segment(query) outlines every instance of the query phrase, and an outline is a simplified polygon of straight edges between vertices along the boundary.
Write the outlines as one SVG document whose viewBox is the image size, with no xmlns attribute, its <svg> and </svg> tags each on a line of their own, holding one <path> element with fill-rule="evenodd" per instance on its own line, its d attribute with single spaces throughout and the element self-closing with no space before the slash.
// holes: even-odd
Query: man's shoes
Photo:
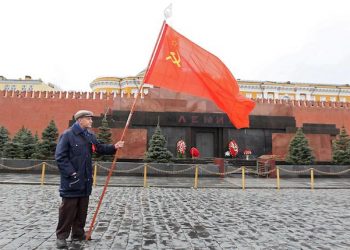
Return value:
<svg viewBox="0 0 350 250">
<path fill-rule="evenodd" d="M 58 248 L 60 249 L 67 248 L 67 244 L 66 239 L 57 239 L 56 242 L 57 249 Z"/>
<path fill-rule="evenodd" d="M 71 237 L 72 241 L 82 241 L 86 240 L 86 234 L 84 234 L 84 235 L 79 237 L 73 236 Z M 91 239 L 91 235 L 88 240 L 90 241 Z"/>
</svg>

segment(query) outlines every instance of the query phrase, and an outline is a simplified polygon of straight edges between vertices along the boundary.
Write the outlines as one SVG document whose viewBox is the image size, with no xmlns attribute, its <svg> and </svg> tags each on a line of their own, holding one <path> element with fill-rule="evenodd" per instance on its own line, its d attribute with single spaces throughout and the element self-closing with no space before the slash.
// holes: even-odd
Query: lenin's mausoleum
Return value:
<svg viewBox="0 0 350 250">
<path fill-rule="evenodd" d="M 332 157 L 331 145 L 333 140 L 343 125 L 350 132 L 350 88 L 346 85 L 321 85 L 286 83 L 239 81 L 241 93 L 255 100 L 256 106 L 250 116 L 250 128 L 236 130 L 226 116 L 210 101 L 179 93 L 172 92 L 148 85 L 145 86 L 137 103 L 135 112 L 125 138 L 126 143 L 121 158 L 132 158 L 141 159 L 147 149 L 147 145 L 159 120 L 162 131 L 167 139 L 169 150 L 176 156 L 176 144 L 181 138 L 185 141 L 188 147 L 196 146 L 201 151 L 201 157 L 223 157 L 229 142 L 234 139 L 239 147 L 239 157 L 243 157 L 244 149 L 250 149 L 254 156 L 269 154 L 276 155 L 283 159 L 288 149 L 288 145 L 298 127 L 303 128 L 317 161 L 331 161 Z M 11 137 L 23 126 L 40 135 L 49 124 L 50 120 L 54 120 L 61 134 L 73 121 L 73 115 L 77 110 L 84 109 L 93 111 L 95 115 L 93 124 L 95 131 L 100 126 L 102 118 L 106 115 L 109 125 L 112 129 L 114 141 L 119 140 L 134 99 L 134 95 L 142 75 L 131 78 L 98 78 L 90 84 L 93 92 L 69 92 L 61 91 L 55 88 L 51 90 L 37 90 L 32 86 L 30 91 L 16 88 L 15 84 L 8 84 L 4 88 L 7 79 L 3 77 L 0 82 L 0 125 L 8 129 Z"/>
</svg>

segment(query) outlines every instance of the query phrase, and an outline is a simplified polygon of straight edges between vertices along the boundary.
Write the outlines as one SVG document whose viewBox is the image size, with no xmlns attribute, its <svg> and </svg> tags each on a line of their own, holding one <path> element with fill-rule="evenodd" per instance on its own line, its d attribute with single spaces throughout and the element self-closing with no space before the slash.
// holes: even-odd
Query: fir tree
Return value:
<svg viewBox="0 0 350 250">
<path fill-rule="evenodd" d="M 5 143 L 3 151 L 3 157 L 6 158 L 18 158 L 18 153 L 20 149 L 20 147 L 18 143 L 14 143 L 14 142 L 10 140 Z"/>
<path fill-rule="evenodd" d="M 35 159 L 41 159 L 41 157 L 39 155 L 39 150 L 41 142 L 40 143 L 39 137 L 37 131 L 36 132 L 34 136 L 35 151 L 32 155 L 32 158 Z"/>
<path fill-rule="evenodd" d="M 167 142 L 165 137 L 164 136 L 161 132 L 161 130 L 159 124 L 158 124 L 155 131 L 150 140 L 149 145 L 148 151 L 147 151 L 145 156 L 145 160 L 149 162 L 156 162 L 165 163 L 170 161 L 170 160 L 173 156 L 171 152 L 167 150 L 166 145 Z"/>
<path fill-rule="evenodd" d="M 27 128 L 22 127 L 15 135 L 12 141 L 17 151 L 15 155 L 15 158 L 29 159 L 35 151 L 35 147 L 34 138 L 30 130 L 26 129 Z"/>
<path fill-rule="evenodd" d="M 39 137 L 37 131 L 36 132 L 34 136 L 34 143 L 37 144 L 39 143 Z"/>
<path fill-rule="evenodd" d="M 312 154 L 312 150 L 310 148 L 308 144 L 308 141 L 303 132 L 301 128 L 298 128 L 297 132 L 292 140 L 289 145 L 288 154 L 286 158 L 287 163 L 306 165 L 307 164 L 311 164 L 314 160 L 314 158 Z"/>
<path fill-rule="evenodd" d="M 55 152 L 57 144 L 58 135 L 58 130 L 53 120 L 51 120 L 49 124 L 42 133 L 42 139 L 38 146 L 37 155 L 36 153 L 37 158 L 42 159 L 53 159 L 54 157 Z"/>
<path fill-rule="evenodd" d="M 3 154 L 5 144 L 9 141 L 10 137 L 9 139 L 9 133 L 7 129 L 5 127 L 1 126 L 0 127 L 0 157 L 2 157 L 4 153 Z"/>
<path fill-rule="evenodd" d="M 101 126 L 97 129 L 99 129 L 99 133 L 97 135 L 97 139 L 102 143 L 106 144 L 110 144 L 112 141 L 112 135 L 111 130 L 108 124 L 108 122 L 106 116 L 102 119 L 102 123 Z M 113 156 L 109 155 L 102 155 L 96 154 L 96 158 L 99 160 L 104 161 L 111 161 L 113 158 Z"/>
<path fill-rule="evenodd" d="M 337 164 L 349 164 L 350 162 L 350 139 L 344 127 L 342 127 L 338 136 L 336 140 L 334 140 L 332 145 L 333 153 L 333 162 Z"/>
</svg>

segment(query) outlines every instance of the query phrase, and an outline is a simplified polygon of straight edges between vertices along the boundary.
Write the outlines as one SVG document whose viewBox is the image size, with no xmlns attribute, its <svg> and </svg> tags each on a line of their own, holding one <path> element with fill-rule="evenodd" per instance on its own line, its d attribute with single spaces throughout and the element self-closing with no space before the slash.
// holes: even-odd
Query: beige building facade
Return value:
<svg viewBox="0 0 350 250">
<path fill-rule="evenodd" d="M 240 87 L 240 92 L 247 97 L 253 99 L 269 99 L 292 100 L 324 101 L 337 102 L 350 102 L 350 86 L 347 84 L 342 85 L 328 84 L 305 83 L 287 82 L 256 81 L 244 80 L 237 80 Z M 136 94 L 144 76 L 144 70 L 137 75 L 138 76 L 121 78 L 115 77 L 101 77 L 94 80 L 90 85 L 93 92 L 99 92 L 120 94 L 122 96 L 131 96 Z M 153 86 L 150 84 L 145 83 L 140 95 L 142 96 L 146 95 Z"/>
<path fill-rule="evenodd" d="M 4 76 L 0 76 L 0 90 L 11 91 L 20 91 L 24 92 L 39 91 L 60 91 L 60 88 L 59 88 L 53 84 L 44 82 L 40 79 L 34 79 L 33 80 L 31 76 L 25 76 L 25 78 L 23 79 L 8 79 Z"/>
<path fill-rule="evenodd" d="M 347 84 L 342 85 L 328 84 L 305 83 L 283 82 L 257 81 L 252 81 L 238 80 L 238 85 L 239 83 L 241 93 L 245 95 L 246 97 L 254 99 L 270 99 L 293 100 L 325 101 L 336 102 L 350 102 L 350 86 Z"/>
<path fill-rule="evenodd" d="M 90 86 L 93 92 L 112 93 L 118 95 L 122 97 L 126 96 L 128 97 L 136 95 L 140 85 L 142 83 L 144 75 L 144 70 L 137 75 L 132 77 L 123 77 L 125 78 L 117 77 L 102 77 L 96 78 L 92 83 L 91 81 Z M 145 83 L 141 91 L 141 98 L 148 94 L 150 88 L 153 88 L 153 85 Z"/>
</svg>

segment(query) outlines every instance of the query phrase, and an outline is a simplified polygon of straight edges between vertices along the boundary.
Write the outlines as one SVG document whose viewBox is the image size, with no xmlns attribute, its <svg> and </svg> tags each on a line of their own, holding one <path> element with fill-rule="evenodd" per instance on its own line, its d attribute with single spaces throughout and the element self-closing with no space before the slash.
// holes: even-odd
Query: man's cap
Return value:
<svg viewBox="0 0 350 250">
<path fill-rule="evenodd" d="M 85 110 L 80 110 L 76 112 L 74 116 L 75 120 L 78 120 L 79 118 L 86 117 L 93 117 L 93 113 L 91 111 Z"/>
</svg>

